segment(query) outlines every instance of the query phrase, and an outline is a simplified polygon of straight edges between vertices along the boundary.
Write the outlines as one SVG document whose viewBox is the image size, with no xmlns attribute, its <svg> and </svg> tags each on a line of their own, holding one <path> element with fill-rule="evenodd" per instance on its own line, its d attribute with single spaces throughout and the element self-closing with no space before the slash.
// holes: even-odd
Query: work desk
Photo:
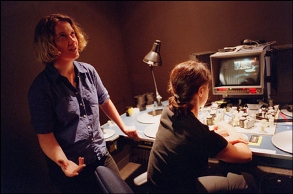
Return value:
<svg viewBox="0 0 293 194">
<path fill-rule="evenodd" d="M 292 169 L 292 153 L 287 152 L 282 150 L 275 146 L 272 142 L 272 135 L 259 135 L 261 138 L 261 142 L 258 144 L 249 144 L 254 156 L 255 160 L 261 165 L 276 167 L 290 169 Z M 133 126 L 137 129 L 140 139 L 135 142 L 151 146 L 155 139 L 151 137 L 145 135 L 145 129 L 149 126 L 155 124 L 148 123 L 144 123 L 138 122 L 137 118 L 141 115 L 149 112 L 155 110 L 161 109 L 164 107 L 156 107 L 142 111 L 140 111 L 138 115 L 132 116 L 126 116 L 126 113 L 122 114 L 121 117 L 126 126 Z M 121 136 L 128 138 L 118 127 L 118 126 L 110 121 L 102 126 L 103 130 L 112 132 L 109 137 L 105 138 L 107 142 L 114 142 Z M 292 122 L 288 123 L 284 122 L 276 122 L 276 129 L 275 134 L 285 131 L 292 130 Z M 167 101 L 163 101 L 163 106 L 166 106 Z M 252 134 L 247 133 L 248 140 Z"/>
</svg>

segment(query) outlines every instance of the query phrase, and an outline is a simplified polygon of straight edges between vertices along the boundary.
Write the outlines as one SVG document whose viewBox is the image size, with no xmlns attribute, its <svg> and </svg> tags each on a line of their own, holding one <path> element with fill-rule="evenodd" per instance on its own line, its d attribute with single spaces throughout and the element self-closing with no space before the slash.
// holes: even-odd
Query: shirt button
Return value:
<svg viewBox="0 0 293 194">
<path fill-rule="evenodd" d="M 94 139 L 95 138 L 91 138 L 92 142 Z"/>
<path fill-rule="evenodd" d="M 83 115 L 84 119 L 86 116 L 87 115 Z"/>
<path fill-rule="evenodd" d="M 78 92 L 75 93 L 78 94 Z"/>
<path fill-rule="evenodd" d="M 80 103 L 80 107 L 81 106 L 84 104 Z"/>
<path fill-rule="evenodd" d="M 88 129 L 90 129 L 90 126 L 88 126 Z"/>
</svg>

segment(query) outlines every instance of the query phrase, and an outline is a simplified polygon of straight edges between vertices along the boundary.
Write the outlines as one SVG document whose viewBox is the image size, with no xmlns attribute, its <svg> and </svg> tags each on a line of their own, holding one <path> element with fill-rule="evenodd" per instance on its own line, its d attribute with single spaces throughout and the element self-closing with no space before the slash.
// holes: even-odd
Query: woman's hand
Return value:
<svg viewBox="0 0 293 194">
<path fill-rule="evenodd" d="M 128 137 L 135 138 L 139 138 L 139 136 L 135 127 L 133 126 L 126 126 L 123 131 Z"/>
<path fill-rule="evenodd" d="M 84 163 L 84 159 L 83 157 L 79 157 L 79 163 L 78 165 L 70 160 L 67 160 L 66 162 L 63 160 L 58 161 L 59 164 L 62 170 L 67 177 L 73 177 L 79 175 L 79 173 L 86 165 Z"/>
<path fill-rule="evenodd" d="M 247 139 L 243 136 L 243 134 L 237 132 L 234 128 L 234 127 L 229 124 L 225 122 L 221 122 L 217 124 L 219 125 L 214 126 L 214 131 L 225 138 L 226 140 L 232 144 L 241 143 L 247 144 L 249 143 Z"/>
<path fill-rule="evenodd" d="M 220 135 L 224 137 L 229 136 L 228 132 L 226 132 L 228 131 L 222 128 L 217 127 L 219 126 L 214 126 L 214 129 L 213 130 Z"/>
<path fill-rule="evenodd" d="M 228 129 L 227 131 L 227 127 L 224 123 L 224 127 L 222 123 L 218 123 L 218 124 L 213 126 L 213 130 L 220 135 L 224 137 L 229 136 Z"/>
<path fill-rule="evenodd" d="M 247 139 L 242 135 L 244 134 L 239 133 L 238 134 L 228 135 L 230 136 L 225 136 L 224 138 L 233 145 L 237 143 L 242 143 L 247 144 L 249 143 Z"/>
<path fill-rule="evenodd" d="M 224 136 L 237 134 L 237 132 L 233 126 L 224 121 L 220 121 L 222 122 L 218 122 L 217 125 L 214 126 L 214 128 L 215 132 L 216 132 L 223 135 Z"/>
</svg>

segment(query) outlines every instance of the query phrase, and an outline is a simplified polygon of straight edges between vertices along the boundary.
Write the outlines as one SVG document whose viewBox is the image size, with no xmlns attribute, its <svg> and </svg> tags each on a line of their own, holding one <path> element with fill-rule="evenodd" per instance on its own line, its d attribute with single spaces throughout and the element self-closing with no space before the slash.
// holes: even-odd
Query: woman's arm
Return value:
<svg viewBox="0 0 293 194">
<path fill-rule="evenodd" d="M 243 136 L 243 134 L 237 132 L 234 127 L 227 123 L 223 121 L 221 122 L 220 122 L 215 126 L 214 127 L 214 131 L 222 136 L 229 142 L 233 144 L 243 142 L 241 143 L 248 144 L 248 140 Z"/>
<path fill-rule="evenodd" d="M 243 137 L 242 134 L 237 132 L 234 128 L 234 127 L 225 122 L 219 122 L 215 129 L 215 132 L 223 136 L 228 142 L 227 146 L 215 157 L 219 159 L 226 162 L 235 163 L 244 163 L 248 162 L 252 160 L 252 153 L 248 145 L 248 140 Z"/>
<path fill-rule="evenodd" d="M 250 149 L 247 144 L 243 143 L 236 143 L 232 145 L 232 143 L 228 142 L 227 146 L 220 152 L 217 154 L 216 158 L 223 161 L 231 163 L 246 163 L 251 161 L 252 159 L 252 153 Z"/>
<path fill-rule="evenodd" d="M 237 134 L 237 132 L 234 128 L 234 127 L 224 121 L 220 121 L 222 122 L 217 123 L 217 126 L 216 124 L 214 128 L 215 132 L 216 132 L 222 135 L 222 136 L 226 136 L 233 135 Z"/>
<path fill-rule="evenodd" d="M 79 159 L 79 163 L 78 165 L 71 161 L 67 159 L 67 157 L 58 143 L 53 133 L 48 133 L 50 134 L 37 134 L 40 146 L 43 152 L 53 161 L 58 165 L 59 165 L 65 174 L 66 176 L 71 177 L 78 175 L 78 173 L 84 166 L 85 168 L 84 160 L 81 156 Z"/>
<path fill-rule="evenodd" d="M 130 137 L 139 137 L 136 129 L 134 128 L 130 128 L 126 127 L 119 114 L 115 106 L 111 100 L 112 99 L 108 99 L 107 101 L 100 105 L 100 106 L 103 111 L 110 119 L 116 123 L 123 133 Z"/>
</svg>

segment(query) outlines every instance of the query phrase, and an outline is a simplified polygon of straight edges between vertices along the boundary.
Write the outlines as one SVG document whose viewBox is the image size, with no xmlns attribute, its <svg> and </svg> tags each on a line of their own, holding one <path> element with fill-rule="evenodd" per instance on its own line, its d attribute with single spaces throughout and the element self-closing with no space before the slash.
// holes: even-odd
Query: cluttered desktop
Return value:
<svg viewBox="0 0 293 194">
<path fill-rule="evenodd" d="M 233 125 L 235 129 L 249 140 L 249 145 L 255 157 L 259 157 L 261 162 L 265 165 L 289 169 L 292 169 L 292 110 L 280 108 L 276 105 L 272 107 L 267 107 L 253 104 L 253 109 L 249 109 L 248 106 L 242 107 L 241 106 L 223 107 L 219 102 L 215 102 L 210 105 L 202 108 L 199 116 L 199 120 L 207 125 L 212 126 L 216 124 L 216 122 L 223 120 Z M 162 106 L 154 106 L 141 111 L 139 111 L 137 107 L 130 116 L 127 112 L 121 115 L 121 116 L 125 124 L 129 126 L 135 126 L 141 139 L 137 143 L 143 146 L 147 146 L 151 147 L 153 142 L 154 142 L 159 123 L 162 108 L 167 105 L 167 101 L 163 101 Z M 109 121 L 102 126 L 104 132 L 105 138 L 107 142 L 113 142 L 121 136 L 128 138 L 121 131 L 115 123 Z M 209 121 L 211 116 L 213 121 Z"/>
</svg>

